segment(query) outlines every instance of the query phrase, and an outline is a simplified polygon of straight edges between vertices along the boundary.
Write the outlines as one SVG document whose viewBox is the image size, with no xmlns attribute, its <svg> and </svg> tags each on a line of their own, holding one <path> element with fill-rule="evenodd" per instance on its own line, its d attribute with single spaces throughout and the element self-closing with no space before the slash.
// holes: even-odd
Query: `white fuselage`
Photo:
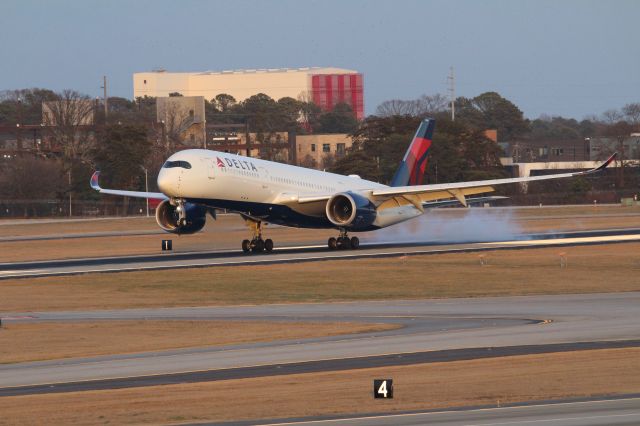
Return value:
<svg viewBox="0 0 640 426">
<path fill-rule="evenodd" d="M 336 227 L 326 222 L 325 211 L 326 199 L 316 202 L 297 203 L 299 199 L 320 195 L 335 194 L 348 191 L 359 192 L 383 188 L 388 186 L 355 177 L 351 177 L 221 152 L 198 149 L 191 149 L 178 152 L 170 157 L 165 164 L 188 164 L 190 168 L 179 166 L 167 168 L 163 167 L 158 176 L 158 188 L 170 198 L 181 198 L 212 207 L 221 208 L 283 225 L 308 227 Z M 381 211 L 374 227 L 378 228 L 409 219 L 422 213 L 414 207 L 407 205 Z M 284 207 L 298 214 L 288 214 Z M 311 221 L 305 224 L 306 218 Z"/>
</svg>

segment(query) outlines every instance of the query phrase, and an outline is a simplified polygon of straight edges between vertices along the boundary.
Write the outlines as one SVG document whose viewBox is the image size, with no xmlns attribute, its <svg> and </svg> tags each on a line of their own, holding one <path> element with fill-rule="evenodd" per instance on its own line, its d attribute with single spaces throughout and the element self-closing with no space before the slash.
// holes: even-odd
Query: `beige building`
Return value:
<svg viewBox="0 0 640 426">
<path fill-rule="evenodd" d="M 156 100 L 156 106 L 157 122 L 162 123 L 166 136 L 171 137 L 193 146 L 199 146 L 204 147 L 206 135 L 205 132 L 205 118 L 204 97 L 200 96 L 178 96 L 174 97 L 158 97 Z"/>
<path fill-rule="evenodd" d="M 241 70 L 214 72 L 176 72 L 158 71 L 134 73 L 133 78 L 134 98 L 147 96 L 152 97 L 164 97 L 176 92 L 186 96 L 202 96 L 209 101 L 219 94 L 229 94 L 239 102 L 259 93 L 263 93 L 276 100 L 285 97 L 310 101 L 312 100 L 323 109 L 330 110 L 340 101 L 351 105 L 358 119 L 363 118 L 364 111 L 363 102 L 363 77 L 358 71 L 329 67 L 322 68 L 314 67 L 312 68 Z"/>
<path fill-rule="evenodd" d="M 323 169 L 332 165 L 335 160 L 344 156 L 346 152 L 352 145 L 352 139 L 346 134 L 313 134 L 309 135 L 296 135 L 296 156 L 298 165 L 311 168 Z"/>
<path fill-rule="evenodd" d="M 223 151 L 275 161 L 291 162 L 295 159 L 295 164 L 309 168 L 323 169 L 332 165 L 335 160 L 341 158 L 352 145 L 352 139 L 346 134 L 322 134 L 300 135 L 284 132 L 275 132 L 266 134 L 246 133 L 238 129 L 238 131 L 218 132 L 210 133 L 208 144 L 209 149 Z M 248 149 L 247 136 L 249 138 L 251 150 Z M 292 154 L 291 150 L 295 150 L 295 158 Z"/>
</svg>

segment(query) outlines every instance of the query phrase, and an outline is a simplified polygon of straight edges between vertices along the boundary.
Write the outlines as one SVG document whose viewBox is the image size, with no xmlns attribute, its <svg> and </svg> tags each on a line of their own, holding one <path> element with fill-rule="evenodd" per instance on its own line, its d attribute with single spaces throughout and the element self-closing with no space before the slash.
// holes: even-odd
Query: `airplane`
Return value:
<svg viewBox="0 0 640 426">
<path fill-rule="evenodd" d="M 274 246 L 273 239 L 263 239 L 263 224 L 270 223 L 292 227 L 337 229 L 340 235 L 328 239 L 328 249 L 358 249 L 360 242 L 357 236 L 349 237 L 348 233 L 377 230 L 409 220 L 425 213 L 425 208 L 459 203 L 466 207 L 473 202 L 482 202 L 506 197 L 467 197 L 494 191 L 496 185 L 528 182 L 588 175 L 604 170 L 615 158 L 616 152 L 598 167 L 585 171 L 537 176 L 422 185 L 436 120 L 426 118 L 421 123 L 389 186 L 363 179 L 356 175 L 346 176 L 222 152 L 200 149 L 187 149 L 171 155 L 162 166 L 157 178 L 160 193 L 105 189 L 99 186 L 100 171 L 95 171 L 89 185 L 99 193 L 161 200 L 156 210 L 156 220 L 160 228 L 170 233 L 191 234 L 199 231 L 205 226 L 207 213 L 215 219 L 217 208 L 240 215 L 250 228 L 251 238 L 243 240 L 241 246 L 245 253 L 271 252 Z"/>
</svg>

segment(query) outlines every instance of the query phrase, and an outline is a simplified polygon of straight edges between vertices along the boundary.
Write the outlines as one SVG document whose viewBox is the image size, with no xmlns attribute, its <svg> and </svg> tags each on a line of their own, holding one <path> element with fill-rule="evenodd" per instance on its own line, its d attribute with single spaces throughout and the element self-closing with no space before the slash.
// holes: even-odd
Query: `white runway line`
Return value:
<svg viewBox="0 0 640 426">
<path fill-rule="evenodd" d="M 640 241 L 640 234 L 636 235 L 628 235 L 606 236 L 588 237 L 566 238 L 552 239 L 530 240 L 519 240 L 499 242 L 489 242 L 483 244 L 492 245 L 532 245 L 530 246 L 539 245 L 564 244 L 608 242 L 629 241 Z"/>
</svg>

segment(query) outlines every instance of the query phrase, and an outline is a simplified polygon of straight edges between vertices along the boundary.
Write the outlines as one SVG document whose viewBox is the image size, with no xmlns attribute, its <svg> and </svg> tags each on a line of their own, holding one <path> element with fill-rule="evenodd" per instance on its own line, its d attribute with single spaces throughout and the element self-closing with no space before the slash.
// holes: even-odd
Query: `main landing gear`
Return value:
<svg viewBox="0 0 640 426">
<path fill-rule="evenodd" d="M 242 249 L 244 253 L 254 252 L 252 253 L 271 252 L 273 249 L 274 245 L 272 240 L 270 239 L 263 240 L 262 235 L 262 229 L 261 222 L 245 219 L 246 223 L 250 228 L 252 232 L 253 236 L 251 240 L 246 239 L 242 241 Z"/>
<path fill-rule="evenodd" d="M 330 250 L 343 249 L 358 249 L 360 244 L 359 240 L 356 236 L 349 238 L 345 229 L 340 229 L 340 234 L 337 238 L 331 237 L 328 241 L 328 247 Z"/>
</svg>

